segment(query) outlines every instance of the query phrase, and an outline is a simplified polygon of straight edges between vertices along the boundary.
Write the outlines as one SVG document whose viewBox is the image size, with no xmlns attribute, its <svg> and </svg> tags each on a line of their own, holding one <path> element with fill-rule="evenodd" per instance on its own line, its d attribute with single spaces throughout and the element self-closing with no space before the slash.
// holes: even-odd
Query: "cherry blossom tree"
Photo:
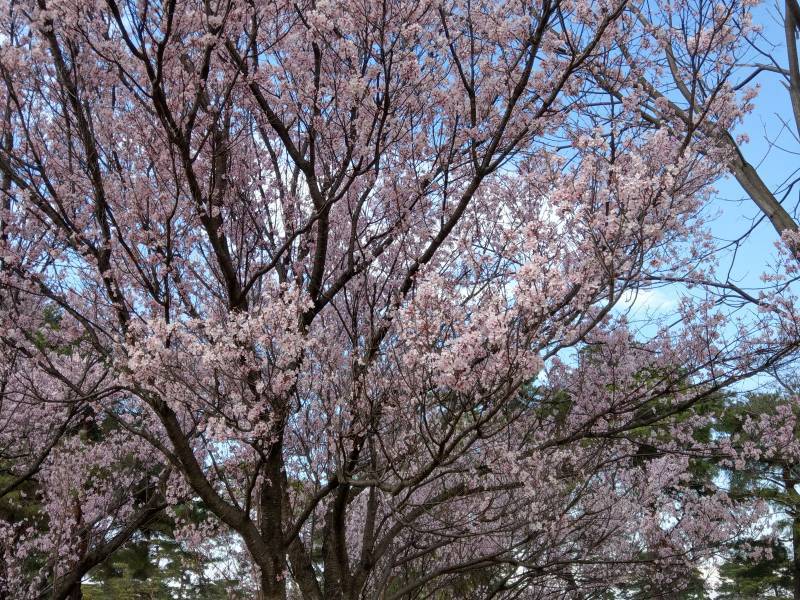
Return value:
<svg viewBox="0 0 800 600">
<path fill-rule="evenodd" d="M 80 580 L 158 514 L 198 500 L 210 515 L 201 523 L 183 523 L 180 537 L 198 548 L 218 534 L 232 537 L 230 557 L 250 563 L 260 598 L 409 598 L 421 593 L 469 597 L 576 597 L 646 573 L 659 585 L 679 585 L 686 569 L 751 525 L 753 516 L 721 493 L 697 494 L 688 485 L 680 441 L 689 442 L 691 427 L 678 422 L 660 457 L 642 461 L 638 430 L 671 419 L 727 385 L 791 359 L 796 348 L 798 322 L 792 297 L 764 296 L 759 313 L 734 326 L 712 297 L 681 302 L 679 323 L 639 332 L 614 311 L 623 295 L 696 268 L 711 249 L 700 215 L 729 159 L 726 146 L 691 134 L 705 122 L 736 124 L 751 97 L 734 89 L 705 100 L 703 111 L 669 125 L 642 118 L 642 95 L 598 101 L 599 86 L 652 31 L 640 25 L 649 4 L 629 1 L 257 2 L 222 0 L 9 0 L 3 3 L 0 100 L 5 114 L 0 151 L 3 203 L 0 215 L 0 465 L 7 473 L 0 495 L 22 505 L 34 493 L 43 515 L 0 522 L 1 588 L 8 597 L 80 598 Z M 701 22 L 711 10 L 716 34 L 703 39 L 711 66 L 721 73 L 750 31 L 747 3 L 730 0 L 718 6 L 686 0 L 661 8 Z"/>
<path fill-rule="evenodd" d="M 708 141 L 712 148 L 725 148 L 724 161 L 728 170 L 760 211 L 761 219 L 767 218 L 777 234 L 796 243 L 797 212 L 784 206 L 798 182 L 796 172 L 788 168 L 782 181 L 772 182 L 765 169 L 749 156 L 746 144 L 754 133 L 737 131 L 736 110 L 729 103 L 742 91 L 752 100 L 757 90 L 756 83 L 767 77 L 774 77 L 785 90 L 789 114 L 784 114 L 779 110 L 775 116 L 783 125 L 774 140 L 766 133 L 768 145 L 795 154 L 800 132 L 800 75 L 797 36 L 800 31 L 800 5 L 794 0 L 775 4 L 776 14 L 761 17 L 766 22 L 771 16 L 775 21 L 768 32 L 764 31 L 765 22 L 759 23 L 743 36 L 746 42 L 733 49 L 726 42 L 726 37 L 743 35 L 743 29 L 748 27 L 747 19 L 735 26 L 734 5 L 708 4 L 689 12 L 663 9 L 657 4 L 633 8 L 634 17 L 628 26 L 640 32 L 621 42 L 620 51 L 615 60 L 596 73 L 598 85 L 620 101 L 637 104 L 644 119 L 658 126 L 673 129 L 675 134 Z M 771 159 L 781 160 L 776 152 Z"/>
</svg>

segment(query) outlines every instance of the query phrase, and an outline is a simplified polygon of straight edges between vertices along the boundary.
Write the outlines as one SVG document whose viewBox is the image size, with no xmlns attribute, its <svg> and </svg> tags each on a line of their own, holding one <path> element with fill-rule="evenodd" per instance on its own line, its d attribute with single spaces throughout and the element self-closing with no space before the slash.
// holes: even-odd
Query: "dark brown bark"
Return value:
<svg viewBox="0 0 800 600">
<path fill-rule="evenodd" d="M 792 566 L 793 588 L 793 598 L 796 600 L 800 600 L 800 515 L 795 515 L 792 522 L 792 539 L 793 555 Z"/>
</svg>

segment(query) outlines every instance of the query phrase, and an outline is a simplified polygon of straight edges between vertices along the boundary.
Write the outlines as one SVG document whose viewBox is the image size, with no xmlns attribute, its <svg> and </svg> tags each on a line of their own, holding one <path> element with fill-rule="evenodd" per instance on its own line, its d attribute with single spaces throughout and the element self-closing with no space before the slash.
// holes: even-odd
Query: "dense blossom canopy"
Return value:
<svg viewBox="0 0 800 600">
<path fill-rule="evenodd" d="M 17 598 L 74 597 L 84 576 L 162 510 L 178 516 L 185 502 L 202 502 L 206 517 L 181 528 L 182 541 L 201 548 L 216 532 L 231 534 L 230 559 L 248 565 L 262 598 L 409 598 L 438 590 L 446 597 L 565 597 L 648 574 L 655 585 L 679 584 L 685 571 L 758 520 L 758 507 L 735 505 L 722 491 L 690 485 L 687 452 L 727 452 L 735 462 L 737 448 L 704 448 L 691 435 L 703 418 L 691 408 L 725 386 L 790 358 L 798 336 L 794 297 L 763 292 L 758 311 L 735 323 L 711 292 L 684 298 L 675 321 L 634 328 L 615 308 L 622 297 L 660 281 L 713 279 L 713 245 L 701 213 L 731 157 L 715 133 L 733 127 L 748 109 L 753 91 L 727 81 L 752 31 L 748 2 L 609 0 L 266 1 L 224 0 L 4 0 L 0 16 L 0 178 L 0 466 L 12 476 L 0 496 L 27 490 L 44 511 L 0 522 L 0 593 Z M 668 72 L 704 81 L 686 96 L 666 80 Z M 791 242 L 775 281 L 792 274 Z"/>
</svg>

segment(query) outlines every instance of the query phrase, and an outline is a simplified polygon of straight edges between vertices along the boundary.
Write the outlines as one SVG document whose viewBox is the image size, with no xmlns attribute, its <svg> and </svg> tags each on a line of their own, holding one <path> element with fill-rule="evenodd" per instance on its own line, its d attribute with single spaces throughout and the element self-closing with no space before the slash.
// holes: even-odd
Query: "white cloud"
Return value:
<svg viewBox="0 0 800 600">
<path fill-rule="evenodd" d="M 661 289 L 646 289 L 644 290 L 635 290 L 626 292 L 621 299 L 618 309 L 632 314 L 639 315 L 657 312 L 665 313 L 676 308 L 678 304 L 678 296 L 675 294 L 670 294 Z"/>
</svg>

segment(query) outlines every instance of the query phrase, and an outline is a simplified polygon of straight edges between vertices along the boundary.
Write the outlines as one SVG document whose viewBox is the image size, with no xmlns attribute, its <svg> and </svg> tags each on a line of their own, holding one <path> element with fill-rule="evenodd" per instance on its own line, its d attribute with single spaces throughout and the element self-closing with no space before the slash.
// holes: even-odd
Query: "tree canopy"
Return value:
<svg viewBox="0 0 800 600">
<path fill-rule="evenodd" d="M 762 64 L 764 37 L 751 0 L 383 0 L 96 0 L 6 0 L 0 3 L 0 407 L 0 596 L 11 598 L 159 597 L 290 599 L 598 598 L 612 594 L 698 594 L 697 578 L 727 550 L 743 552 L 719 572 L 735 579 L 745 557 L 768 559 L 760 540 L 778 497 L 765 497 L 767 474 L 798 453 L 796 392 L 735 422 L 724 397 L 759 375 L 779 386 L 797 357 L 800 317 L 795 289 L 799 241 L 795 217 L 744 155 L 739 127 L 753 106 L 759 76 L 782 78 L 800 124 L 796 2 L 788 0 L 783 17 L 787 63 Z M 711 235 L 716 182 L 732 174 L 776 233 L 777 250 L 754 287 L 738 284 L 722 262 L 738 244 Z M 626 299 L 659 289 L 677 296 L 671 309 L 637 318 Z M 783 494 L 797 496 L 792 465 Z"/>
</svg>

